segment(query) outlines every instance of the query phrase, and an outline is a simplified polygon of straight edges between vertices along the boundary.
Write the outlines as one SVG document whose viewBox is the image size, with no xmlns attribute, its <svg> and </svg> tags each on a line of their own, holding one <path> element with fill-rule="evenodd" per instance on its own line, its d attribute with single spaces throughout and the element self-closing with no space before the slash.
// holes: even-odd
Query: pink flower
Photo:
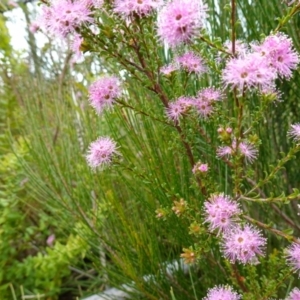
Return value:
<svg viewBox="0 0 300 300">
<path fill-rule="evenodd" d="M 101 167 L 107 165 L 109 165 L 112 161 L 113 155 L 117 153 L 116 148 L 116 144 L 113 140 L 108 137 L 100 137 L 95 141 L 90 144 L 87 155 L 86 156 L 87 162 L 91 168 Z"/>
<path fill-rule="evenodd" d="M 191 73 L 195 73 L 200 74 L 204 73 L 206 70 L 206 68 L 201 57 L 192 52 L 188 52 L 176 58 L 175 59 L 176 64 L 177 63 L 183 68 L 187 71 Z"/>
<path fill-rule="evenodd" d="M 208 172 L 208 164 L 204 164 L 200 162 L 196 163 L 198 164 L 195 164 L 192 170 L 192 171 L 194 174 L 199 173 L 204 173 Z"/>
<path fill-rule="evenodd" d="M 32 22 L 29 27 L 30 32 L 34 34 L 35 33 L 39 30 L 40 27 L 38 23 L 36 22 Z"/>
<path fill-rule="evenodd" d="M 229 146 L 221 146 L 217 148 L 217 156 L 221 158 L 224 157 L 228 157 L 235 151 Z"/>
<path fill-rule="evenodd" d="M 278 34 L 269 36 L 260 44 L 253 44 L 251 45 L 253 52 L 251 53 L 241 50 L 243 54 L 236 58 L 231 58 L 222 73 L 223 81 L 226 86 L 237 87 L 240 91 L 246 88 L 250 89 L 253 88 L 257 88 L 265 90 L 274 87 L 274 80 L 279 76 L 286 78 L 290 78 L 292 74 L 292 70 L 296 69 L 299 62 L 299 56 L 297 52 L 293 50 L 292 40 L 282 33 L 276 33 Z"/>
<path fill-rule="evenodd" d="M 296 123 L 296 124 L 291 125 L 291 127 L 289 131 L 288 130 L 288 135 L 296 141 L 299 142 L 300 140 L 300 123 Z"/>
<path fill-rule="evenodd" d="M 18 7 L 18 5 L 15 1 L 11 0 L 9 0 L 8 3 L 8 5 L 15 8 L 16 7 Z"/>
<path fill-rule="evenodd" d="M 228 127 L 226 129 L 226 133 L 231 134 L 233 130 L 232 128 Z"/>
<path fill-rule="evenodd" d="M 294 271 L 295 272 L 296 272 L 300 271 L 300 245 L 297 243 L 292 243 L 292 245 L 291 246 L 287 248 L 287 262 L 289 266 L 291 266 Z"/>
<path fill-rule="evenodd" d="M 198 169 L 199 171 L 203 173 L 208 171 L 208 164 L 201 164 Z"/>
<path fill-rule="evenodd" d="M 53 246 L 55 239 L 55 234 L 51 234 L 47 239 L 46 242 L 49 247 Z"/>
<path fill-rule="evenodd" d="M 167 76 L 171 74 L 173 72 L 179 69 L 178 68 L 175 64 L 172 63 L 172 64 L 167 65 L 160 68 L 160 73 L 161 73 Z"/>
<path fill-rule="evenodd" d="M 217 149 L 217 156 L 220 157 L 231 156 L 238 153 L 239 154 L 244 157 L 245 161 L 249 163 L 251 163 L 256 159 L 258 155 L 258 151 L 255 147 L 255 146 L 246 141 L 241 141 L 238 146 L 237 148 L 237 145 L 236 140 L 234 139 L 231 144 L 231 146 L 219 146 Z M 232 130 L 233 129 L 229 128 L 229 132 L 225 131 L 230 134 Z"/>
<path fill-rule="evenodd" d="M 209 229 L 212 231 L 218 228 L 218 233 L 223 232 L 231 228 L 234 223 L 234 216 L 236 216 L 240 213 L 240 209 L 238 203 L 231 200 L 229 196 L 225 196 L 223 193 L 218 195 L 213 195 L 207 200 L 204 203 L 205 222 L 209 222 Z"/>
<path fill-rule="evenodd" d="M 207 99 L 200 98 L 196 98 L 194 104 L 193 102 L 193 106 L 194 106 L 201 117 L 206 119 L 207 118 L 213 113 L 214 108 L 212 104 L 212 102 L 205 100 Z"/>
<path fill-rule="evenodd" d="M 206 7 L 201 0 L 174 0 L 167 3 L 163 8 L 158 14 L 158 19 L 157 24 L 158 30 L 158 35 L 161 41 L 166 42 L 171 47 L 175 47 L 185 42 L 189 42 L 199 31 L 203 25 L 203 20 L 205 16 Z"/>
<path fill-rule="evenodd" d="M 167 114 L 168 118 L 174 121 L 179 121 L 179 118 L 185 114 L 186 113 L 187 113 L 192 104 L 193 100 L 191 98 L 185 97 L 180 97 L 174 102 L 170 103 L 168 108 L 167 109 Z"/>
<path fill-rule="evenodd" d="M 91 17 L 91 12 L 84 2 L 85 1 L 57 0 L 52 0 L 50 7 L 43 7 L 43 11 L 42 15 L 39 20 L 41 27 L 45 27 L 53 36 L 66 37 L 70 33 L 74 32 L 76 28 L 80 26 L 85 23 L 90 23 L 94 21 Z"/>
<path fill-rule="evenodd" d="M 258 155 L 258 150 L 251 144 L 247 142 L 241 142 L 239 145 L 239 151 L 241 155 L 245 158 L 246 162 L 252 163 L 257 157 Z"/>
<path fill-rule="evenodd" d="M 127 17 L 133 14 L 134 13 L 138 14 L 140 16 L 148 15 L 149 14 L 155 9 L 162 5 L 163 1 L 161 0 L 115 0 L 114 3 L 114 11 L 119 14 L 125 17 Z"/>
<path fill-rule="evenodd" d="M 207 295 L 203 300 L 237 300 L 241 299 L 241 295 L 240 295 L 236 292 L 235 292 L 231 286 L 224 286 L 220 285 L 222 286 L 216 286 L 213 288 L 208 290 L 208 294 Z"/>
<path fill-rule="evenodd" d="M 245 57 L 232 58 L 228 61 L 226 66 L 222 74 L 222 78 L 225 85 L 226 86 L 236 87 L 241 91 L 246 88 L 265 88 L 273 85 L 275 80 L 277 76 L 273 69 L 270 66 L 268 62 L 264 57 L 257 53 L 251 53 L 244 56 Z"/>
<path fill-rule="evenodd" d="M 298 288 L 294 288 L 288 296 L 289 297 L 285 299 L 287 300 L 300 300 L 300 290 Z"/>
<path fill-rule="evenodd" d="M 292 40 L 285 35 L 286 34 L 278 33 L 275 35 L 271 35 L 265 38 L 265 39 L 261 45 L 252 45 L 252 47 L 255 51 L 260 53 L 264 59 L 268 61 L 269 65 L 277 72 L 279 76 L 286 78 L 290 78 L 292 74 L 292 70 L 296 69 L 299 62 L 299 56 L 297 52 L 293 50 Z"/>
<path fill-rule="evenodd" d="M 76 33 L 74 36 L 73 41 L 71 47 L 72 51 L 73 50 L 75 54 L 75 61 L 79 60 L 82 56 L 83 56 L 81 51 L 80 48 L 83 41 L 83 40 L 82 36 Z"/>
<path fill-rule="evenodd" d="M 275 85 L 267 87 L 266 87 L 260 90 L 260 96 L 264 98 L 262 99 L 268 99 L 268 101 L 282 101 L 282 92 L 277 89 Z"/>
<path fill-rule="evenodd" d="M 120 97 L 121 93 L 121 91 L 120 82 L 118 78 L 114 76 L 109 76 L 111 77 L 103 77 L 99 79 L 92 84 L 89 89 L 89 97 L 91 105 L 95 109 L 98 114 L 101 114 L 104 109 L 106 108 L 110 108 L 112 107 L 114 103 L 116 98 Z"/>
<path fill-rule="evenodd" d="M 257 263 L 257 255 L 263 255 L 263 250 L 266 243 L 266 239 L 262 236 L 261 231 L 249 225 L 245 225 L 244 228 L 238 226 L 232 228 L 224 233 L 222 244 L 222 249 L 224 256 L 228 259 L 233 263 L 237 261 L 244 264 L 249 263 Z"/>
<path fill-rule="evenodd" d="M 221 100 L 222 95 L 220 91 L 214 88 L 206 88 L 198 92 L 197 96 L 194 101 L 193 105 L 201 117 L 206 118 L 210 116 L 213 113 L 214 109 L 214 102 Z"/>
<path fill-rule="evenodd" d="M 218 101 L 222 100 L 223 96 L 222 92 L 219 90 L 213 87 L 207 87 L 209 88 L 205 88 L 198 92 L 198 97 L 199 97 L 211 102 Z"/>
</svg>

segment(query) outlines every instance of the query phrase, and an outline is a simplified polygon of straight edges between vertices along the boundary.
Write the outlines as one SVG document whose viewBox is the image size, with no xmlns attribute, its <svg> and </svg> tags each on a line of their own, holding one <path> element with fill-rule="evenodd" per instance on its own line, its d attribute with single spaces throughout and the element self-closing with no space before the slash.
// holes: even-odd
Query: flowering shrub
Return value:
<svg viewBox="0 0 300 300">
<path fill-rule="evenodd" d="M 162 196 L 156 203 L 156 222 L 169 223 L 171 228 L 177 221 L 183 231 L 189 233 L 189 237 L 181 241 L 183 252 L 180 256 L 189 264 L 200 268 L 204 282 L 198 292 L 204 297 L 208 288 L 206 299 L 268 299 L 272 297 L 288 297 L 296 300 L 298 289 L 291 291 L 293 274 L 299 272 L 299 239 L 288 230 L 290 226 L 298 230 L 298 225 L 279 209 L 284 204 L 295 203 L 300 194 L 295 186 L 282 191 L 283 169 L 300 151 L 300 136 L 299 123 L 291 124 L 285 135 L 290 138 L 289 151 L 276 160 L 271 149 L 268 158 L 264 148 L 269 144 L 268 111 L 274 109 L 287 95 L 280 88 L 281 83 L 291 80 L 298 67 L 299 57 L 292 40 L 283 30 L 288 21 L 300 10 L 299 2 L 290 7 L 286 6 L 286 14 L 280 21 L 279 25 L 259 41 L 238 41 L 236 1 L 231 0 L 230 17 L 231 27 L 226 36 L 229 41 L 217 42 L 211 32 L 207 16 L 212 13 L 209 5 L 199 0 L 183 0 L 161 1 L 144 0 L 108 1 L 101 2 L 76 0 L 72 1 L 52 0 L 44 8 L 41 27 L 62 38 L 73 34 L 85 49 L 113 62 L 117 67 L 108 68 L 108 72 L 114 70 L 114 74 L 100 76 L 89 88 L 90 103 L 100 118 L 105 118 L 103 111 L 114 106 L 107 114 L 117 111 L 127 131 L 127 135 L 115 128 L 112 132 L 114 139 L 103 137 L 90 144 L 86 158 L 88 165 L 100 171 L 111 165 L 109 172 L 114 172 L 112 167 L 133 174 L 131 180 L 139 179 L 153 194 L 157 188 Z M 162 172 L 161 180 L 151 174 L 163 166 L 153 166 L 149 149 L 157 138 L 146 130 L 158 122 L 162 127 L 155 134 L 168 134 L 168 155 L 172 157 L 174 165 L 173 171 L 179 173 L 181 180 L 174 184 L 169 174 Z M 136 141 L 130 140 L 130 131 L 138 132 L 134 139 L 145 139 L 148 143 L 141 143 L 141 148 L 130 158 L 122 153 Z M 155 149 L 157 160 L 163 165 L 163 147 Z M 106 250 L 114 257 L 118 250 L 107 246 Z M 132 113 L 146 118 L 134 123 Z M 159 231 L 159 239 L 163 240 L 163 233 Z M 279 221 L 270 210 L 280 216 Z M 201 269 L 201 263 L 205 264 L 206 270 Z M 178 245 L 170 243 L 178 251 Z M 135 166 L 142 163 L 141 170 Z M 174 227 L 174 236 L 178 229 Z"/>
</svg>

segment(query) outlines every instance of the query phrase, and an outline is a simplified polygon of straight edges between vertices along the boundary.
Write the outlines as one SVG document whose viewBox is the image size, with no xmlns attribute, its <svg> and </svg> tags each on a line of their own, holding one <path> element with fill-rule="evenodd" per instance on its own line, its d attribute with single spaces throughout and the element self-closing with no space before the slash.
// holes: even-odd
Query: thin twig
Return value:
<svg viewBox="0 0 300 300">
<path fill-rule="evenodd" d="M 276 229 L 272 227 L 271 226 L 254 219 L 246 215 L 243 215 L 243 218 L 247 220 L 253 224 L 258 226 L 262 228 L 286 239 L 289 241 L 293 241 L 295 243 L 300 244 L 300 240 L 295 237 L 285 233 L 282 231 Z"/>
<path fill-rule="evenodd" d="M 235 0 L 231 0 L 231 17 L 232 33 L 232 54 L 234 57 L 235 53 L 235 44 L 236 40 L 235 25 L 236 9 L 236 5 Z"/>
<path fill-rule="evenodd" d="M 174 127 L 174 125 L 163 120 L 157 119 L 156 117 L 152 116 L 147 113 L 136 108 L 131 105 L 130 105 L 123 101 L 119 100 L 115 101 L 124 107 L 129 108 L 136 112 L 136 113 L 144 115 L 154 120 L 169 126 Z"/>
<path fill-rule="evenodd" d="M 236 264 L 232 264 L 233 272 L 234 270 L 234 275 L 237 281 L 237 282 L 242 290 L 244 291 L 242 292 L 248 292 L 248 290 L 244 283 L 242 276 L 241 276 L 237 267 Z"/>
</svg>

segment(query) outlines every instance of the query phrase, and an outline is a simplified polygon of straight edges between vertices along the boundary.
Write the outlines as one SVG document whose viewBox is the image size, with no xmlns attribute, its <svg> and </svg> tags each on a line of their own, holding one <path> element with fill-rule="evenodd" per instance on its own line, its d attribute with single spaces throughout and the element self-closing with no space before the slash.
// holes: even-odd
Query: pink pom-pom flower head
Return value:
<svg viewBox="0 0 300 300">
<path fill-rule="evenodd" d="M 219 90 L 212 87 L 208 87 L 203 89 L 199 91 L 193 103 L 193 105 L 195 108 L 200 117 L 204 118 L 205 119 L 209 117 L 214 111 L 214 108 L 215 102 L 220 101 L 222 98 L 222 94 Z"/>
<path fill-rule="evenodd" d="M 66 37 L 70 33 L 75 32 L 75 29 L 86 23 L 92 23 L 93 19 L 91 16 L 92 13 L 90 9 L 84 1 L 58 0 L 51 1 L 51 2 L 49 7 L 43 7 L 42 15 L 39 19 L 38 24 L 47 29 L 53 36 Z"/>
<path fill-rule="evenodd" d="M 300 244 L 296 243 L 292 243 L 292 245 L 291 246 L 287 248 L 286 253 L 287 253 L 286 258 L 288 264 L 295 272 L 299 272 L 300 270 Z"/>
<path fill-rule="evenodd" d="M 165 5 L 158 14 L 158 18 L 157 27 L 158 35 L 161 41 L 165 42 L 171 47 L 175 47 L 183 43 L 189 42 L 199 31 L 203 25 L 203 20 L 205 17 L 206 7 L 201 0 L 173 0 Z"/>
<path fill-rule="evenodd" d="M 108 77 L 103 77 L 99 79 L 92 84 L 89 89 L 89 97 L 91 106 L 95 109 L 98 114 L 101 114 L 105 108 L 111 108 L 115 102 L 116 98 L 120 97 L 121 93 L 121 85 L 119 79 L 115 76 L 106 76 Z"/>
<path fill-rule="evenodd" d="M 192 98 L 181 96 L 183 97 L 178 98 L 175 102 L 170 103 L 168 108 L 167 109 L 166 113 L 168 117 L 168 118 L 176 122 L 179 121 L 180 117 L 187 113 L 189 109 L 192 105 L 193 104 L 193 100 Z"/>
<path fill-rule="evenodd" d="M 86 154 L 86 159 L 89 166 L 95 169 L 95 168 L 100 167 L 100 168 L 108 165 L 111 164 L 113 156 L 118 153 L 117 151 L 116 142 L 111 139 L 112 138 L 106 137 L 99 137 L 98 139 L 90 144 L 87 155 Z"/>
<path fill-rule="evenodd" d="M 202 74 L 206 71 L 206 67 L 201 57 L 192 52 L 186 52 L 186 53 L 182 55 L 175 58 L 175 62 L 181 67 L 187 71 L 187 72 L 192 73 Z"/>
<path fill-rule="evenodd" d="M 246 162 L 251 163 L 256 159 L 258 155 L 258 151 L 254 145 L 249 143 L 245 141 L 240 143 L 238 149 L 239 147 L 239 152 L 244 158 Z"/>
<path fill-rule="evenodd" d="M 212 231 L 216 229 L 218 230 L 218 233 L 223 232 L 231 228 L 234 223 L 235 219 L 234 218 L 241 212 L 238 203 L 230 199 L 230 197 L 223 194 L 216 195 L 212 195 L 208 200 L 204 202 L 204 206 L 205 222 L 209 223 L 209 229 Z"/>
<path fill-rule="evenodd" d="M 300 142 L 300 123 L 296 123 L 296 124 L 291 125 L 291 127 L 289 131 L 288 132 L 288 136 L 289 136 L 295 140 L 293 141 Z"/>
<path fill-rule="evenodd" d="M 263 255 L 263 250 L 266 243 L 266 239 L 262 235 L 261 231 L 249 225 L 245 225 L 244 228 L 237 226 L 232 228 L 224 233 L 223 237 L 222 246 L 223 255 L 233 263 L 238 262 L 245 264 L 247 263 L 254 264 L 258 262 L 257 257 L 259 255 Z"/>
<path fill-rule="evenodd" d="M 222 74 L 222 78 L 225 85 L 235 88 L 242 92 L 244 89 L 263 88 L 267 88 L 273 85 L 275 80 L 277 76 L 276 72 L 271 68 L 268 61 L 258 53 L 250 53 L 242 57 L 233 58 L 228 61 L 226 66 Z"/>
<path fill-rule="evenodd" d="M 237 300 L 241 299 L 241 295 L 240 295 L 236 292 L 235 292 L 231 286 L 216 286 L 208 290 L 208 294 L 207 295 L 203 300 Z"/>
</svg>

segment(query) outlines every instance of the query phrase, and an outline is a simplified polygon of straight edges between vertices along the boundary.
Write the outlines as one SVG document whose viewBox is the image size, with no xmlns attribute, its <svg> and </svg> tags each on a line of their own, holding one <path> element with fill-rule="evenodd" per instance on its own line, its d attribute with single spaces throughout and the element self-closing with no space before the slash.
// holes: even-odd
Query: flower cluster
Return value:
<svg viewBox="0 0 300 300">
<path fill-rule="evenodd" d="M 222 98 L 222 92 L 214 88 L 204 88 L 198 92 L 197 97 L 179 97 L 176 101 L 169 104 L 169 108 L 167 110 L 167 117 L 174 121 L 178 121 L 180 117 L 187 113 L 190 108 L 194 108 L 197 113 L 203 118 L 206 118 L 212 114 L 214 107 L 214 103 L 220 101 Z"/>
<path fill-rule="evenodd" d="M 241 295 L 240 295 L 236 292 L 235 292 L 231 286 L 216 286 L 213 288 L 208 290 L 208 294 L 207 295 L 203 300 L 237 300 L 241 299 Z"/>
<path fill-rule="evenodd" d="M 222 74 L 223 80 L 226 86 L 230 86 L 238 88 L 241 91 L 246 88 L 248 89 L 257 87 L 261 88 L 265 88 L 273 85 L 274 81 L 276 78 L 276 74 L 272 68 L 270 68 L 268 61 L 264 57 L 257 53 L 250 53 L 243 57 L 233 58 L 228 62 Z"/>
<path fill-rule="evenodd" d="M 198 113 L 202 118 L 206 118 L 210 116 L 213 112 L 214 108 L 214 103 L 221 100 L 222 98 L 222 94 L 220 90 L 210 87 L 209 88 L 205 88 L 199 91 L 195 99 L 194 103 L 193 103 L 195 108 Z"/>
<path fill-rule="evenodd" d="M 266 239 L 262 236 L 261 231 L 249 225 L 245 225 L 244 228 L 237 226 L 233 227 L 225 232 L 223 236 L 222 247 L 223 254 L 227 258 L 232 262 L 250 263 L 254 264 L 257 263 L 257 255 L 263 255 L 263 250 L 266 243 Z"/>
<path fill-rule="evenodd" d="M 244 158 L 246 162 L 251 163 L 256 159 L 258 155 L 258 151 L 255 146 L 247 141 L 242 141 L 237 145 L 236 141 L 234 140 L 233 140 L 231 145 L 229 146 L 219 146 L 217 149 L 217 156 L 221 158 L 224 157 L 229 157 L 235 154 L 241 155 Z"/>
<path fill-rule="evenodd" d="M 238 203 L 231 200 L 230 197 L 223 194 L 219 194 L 217 195 L 213 195 L 206 201 L 204 203 L 205 222 L 209 222 L 209 229 L 212 231 L 218 228 L 218 232 L 224 232 L 232 227 L 234 223 L 234 217 L 238 215 L 241 212 Z"/>
<path fill-rule="evenodd" d="M 165 66 L 160 69 L 160 72 L 165 75 L 168 75 L 174 71 L 178 70 L 181 68 L 190 73 L 194 73 L 200 75 L 207 71 L 203 58 L 191 51 L 189 51 L 181 55 L 175 57 L 173 62 Z"/>
<path fill-rule="evenodd" d="M 241 56 L 232 58 L 228 62 L 222 74 L 223 81 L 226 86 L 236 87 L 241 91 L 245 89 L 257 88 L 262 89 L 269 89 L 274 86 L 274 82 L 277 77 L 290 78 L 293 70 L 295 70 L 299 62 L 299 56 L 293 49 L 292 41 L 286 35 L 278 33 L 278 34 L 269 36 L 260 44 L 252 44 L 252 51 Z"/>
<path fill-rule="evenodd" d="M 203 20 L 205 17 L 206 7 L 201 0 L 174 0 L 168 3 L 160 10 L 158 14 L 157 29 L 158 35 L 161 41 L 165 42 L 171 47 L 175 47 L 185 42 L 190 42 L 191 40 L 202 27 L 203 25 Z"/>
<path fill-rule="evenodd" d="M 209 230 L 211 231 L 218 230 L 218 235 L 221 235 L 221 248 L 224 256 L 232 262 L 239 262 L 244 264 L 249 263 L 257 263 L 257 255 L 263 255 L 263 250 L 267 240 L 262 236 L 261 231 L 247 224 L 242 227 L 237 223 L 239 214 L 242 213 L 238 203 L 229 198 L 231 197 L 221 194 L 214 194 L 209 199 L 204 202 L 204 215 L 205 219 L 204 223 L 209 223 Z"/>
<path fill-rule="evenodd" d="M 180 117 L 187 113 L 189 109 L 193 104 L 193 98 L 185 97 L 180 97 L 174 102 L 170 103 L 166 113 L 167 113 L 168 118 L 174 121 L 178 121 Z"/>
<path fill-rule="evenodd" d="M 255 45 L 257 44 L 252 45 L 253 50 L 260 54 L 268 63 L 271 69 L 277 73 L 281 77 L 289 79 L 292 74 L 292 70 L 296 69 L 299 62 L 299 55 L 293 49 L 292 40 L 282 33 L 277 33 L 279 34 L 269 36 L 265 38 L 261 45 Z"/>
<path fill-rule="evenodd" d="M 118 98 L 121 94 L 121 90 L 120 83 L 119 79 L 115 76 L 107 76 L 99 79 L 92 84 L 89 89 L 89 95 L 91 106 L 95 109 L 98 114 L 101 114 L 105 108 L 111 108 L 114 103 L 116 98 Z"/>
<path fill-rule="evenodd" d="M 206 70 L 203 60 L 200 56 L 190 51 L 191 52 L 187 52 L 184 54 L 175 58 L 175 62 L 179 64 L 178 65 L 186 70 L 187 72 L 201 74 L 205 72 Z"/>
<path fill-rule="evenodd" d="M 89 95 L 91 106 L 94 107 L 97 113 L 101 114 L 104 109 L 112 107 L 115 101 L 115 99 L 121 95 L 121 86 L 119 79 L 115 76 L 107 76 L 99 79 L 92 84 L 89 89 Z M 92 168 L 101 167 L 110 164 L 112 161 L 113 154 L 117 154 L 116 147 L 116 143 L 108 137 L 101 137 L 91 144 L 89 148 L 88 153 L 86 157 L 88 163 Z"/>
</svg>

